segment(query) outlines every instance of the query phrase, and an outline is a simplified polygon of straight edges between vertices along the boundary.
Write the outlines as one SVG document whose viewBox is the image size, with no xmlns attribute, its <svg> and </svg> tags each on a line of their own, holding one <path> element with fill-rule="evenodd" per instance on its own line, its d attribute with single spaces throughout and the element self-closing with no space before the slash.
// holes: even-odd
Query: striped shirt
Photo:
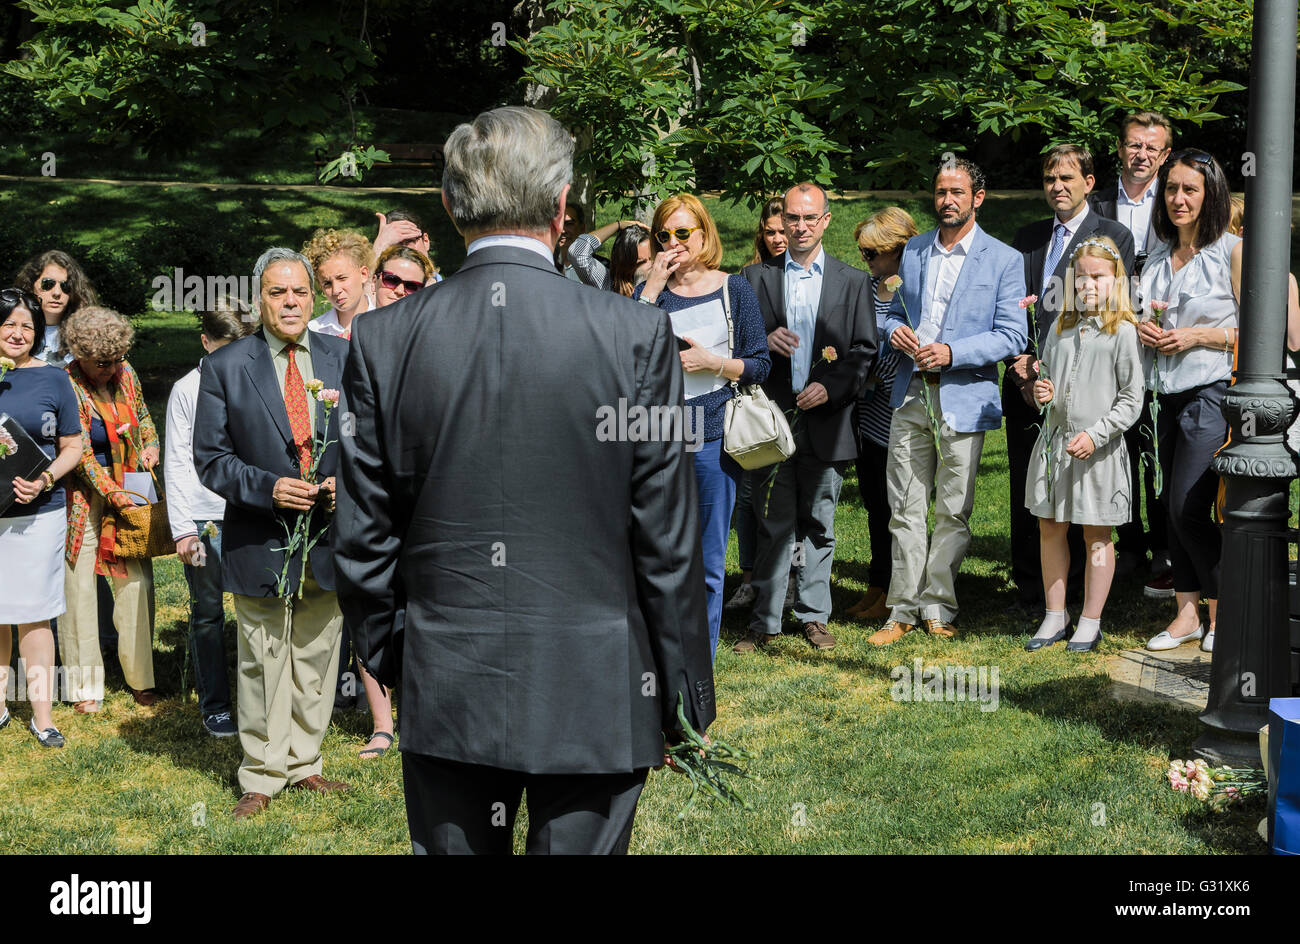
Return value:
<svg viewBox="0 0 1300 944">
<path fill-rule="evenodd" d="M 888 446 L 893 412 L 890 403 L 893 380 L 900 362 L 901 353 L 887 343 L 881 345 L 867 385 L 862 393 L 858 406 L 859 430 L 862 436 L 883 447 Z M 871 281 L 878 338 L 886 338 L 885 321 L 892 303 L 892 297 L 888 300 L 880 300 L 877 291 L 880 280 L 874 277 Z"/>
</svg>

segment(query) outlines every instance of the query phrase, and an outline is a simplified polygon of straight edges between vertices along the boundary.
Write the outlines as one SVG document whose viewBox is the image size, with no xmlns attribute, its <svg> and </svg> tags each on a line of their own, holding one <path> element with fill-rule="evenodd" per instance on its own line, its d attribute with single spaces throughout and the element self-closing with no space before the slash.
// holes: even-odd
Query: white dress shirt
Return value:
<svg viewBox="0 0 1300 944">
<path fill-rule="evenodd" d="M 350 324 L 348 329 L 343 328 L 340 322 L 335 308 L 331 308 L 325 313 L 309 322 L 308 329 L 330 336 L 346 338 L 350 337 Z M 368 294 L 363 294 L 364 307 L 360 307 L 354 316 L 354 320 L 362 314 L 373 309 L 375 305 Z"/>
<path fill-rule="evenodd" d="M 535 252 L 544 258 L 553 268 L 555 264 L 553 251 L 543 242 L 537 238 L 513 234 L 499 234 L 481 237 L 471 242 L 467 248 L 467 257 L 478 250 L 499 246 L 507 246 L 525 249 Z"/>
<path fill-rule="evenodd" d="M 164 474 L 167 487 L 167 503 L 168 519 L 174 541 L 199 532 L 195 522 L 222 522 L 225 503 L 220 496 L 203 486 L 198 479 L 193 456 L 193 426 L 195 407 L 200 380 L 200 367 L 189 372 L 174 385 L 169 396 L 166 412 L 166 432 L 164 454 Z"/>
<path fill-rule="evenodd" d="M 1158 177 L 1153 179 L 1138 201 L 1134 201 L 1129 197 L 1121 179 L 1117 184 L 1116 216 L 1118 221 L 1127 227 L 1133 237 L 1136 252 L 1148 251 L 1148 239 L 1156 243 L 1150 231 L 1150 226 L 1158 185 Z"/>
<path fill-rule="evenodd" d="M 922 311 L 916 334 L 921 347 L 935 341 L 941 333 L 945 317 L 959 276 L 974 239 L 975 226 L 970 231 L 949 250 L 944 248 L 940 241 L 940 230 L 936 232 L 927 269 L 925 294 L 922 299 Z"/>
</svg>

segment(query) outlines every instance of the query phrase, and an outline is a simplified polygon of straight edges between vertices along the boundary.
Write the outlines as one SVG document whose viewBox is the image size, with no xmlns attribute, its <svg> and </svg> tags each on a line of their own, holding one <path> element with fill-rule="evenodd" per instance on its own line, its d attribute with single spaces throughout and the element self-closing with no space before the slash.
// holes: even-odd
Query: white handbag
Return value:
<svg viewBox="0 0 1300 944">
<path fill-rule="evenodd" d="M 763 468 L 788 459 L 796 452 L 792 433 L 784 413 L 757 384 L 741 386 L 737 381 L 731 380 L 733 395 L 725 404 L 723 448 L 743 469 L 750 470 Z M 729 354 L 733 353 L 732 344 L 734 333 L 730 312 L 728 287 L 724 280 L 723 293 L 723 305 L 728 327 Z"/>
</svg>

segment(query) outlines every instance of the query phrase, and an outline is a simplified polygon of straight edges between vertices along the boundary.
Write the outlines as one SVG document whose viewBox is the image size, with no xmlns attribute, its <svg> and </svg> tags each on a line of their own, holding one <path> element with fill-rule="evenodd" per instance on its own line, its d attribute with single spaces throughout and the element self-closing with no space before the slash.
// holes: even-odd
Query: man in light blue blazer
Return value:
<svg viewBox="0 0 1300 944">
<path fill-rule="evenodd" d="M 985 195 L 983 174 L 973 162 L 959 159 L 942 164 L 932 181 L 939 228 L 909 239 L 901 258 L 898 289 L 885 328 L 889 343 L 912 359 L 900 363 L 892 392 L 893 417 L 886 473 L 895 551 L 887 603 L 892 616 L 869 642 L 886 646 L 919 626 L 936 637 L 951 638 L 957 609 L 955 579 L 970 540 L 969 521 L 985 431 L 999 428 L 1002 418 L 998 362 L 1025 350 L 1026 317 L 1018 302 L 1026 295 L 1022 254 L 985 233 L 974 220 Z M 927 534 L 929 495 L 934 486 L 936 526 L 932 537 Z"/>
</svg>

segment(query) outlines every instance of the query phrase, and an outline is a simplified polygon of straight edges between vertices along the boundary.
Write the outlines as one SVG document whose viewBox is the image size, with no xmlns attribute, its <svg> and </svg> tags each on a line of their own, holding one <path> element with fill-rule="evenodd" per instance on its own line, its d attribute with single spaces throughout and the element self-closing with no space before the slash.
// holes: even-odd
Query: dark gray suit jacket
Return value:
<svg viewBox="0 0 1300 944">
<path fill-rule="evenodd" d="M 808 382 L 821 382 L 826 389 L 829 401 L 805 412 L 803 419 L 817 458 L 827 463 L 857 459 L 856 431 L 852 407 L 864 388 L 876 355 L 877 343 L 873 295 L 868 274 L 826 254 L 814 336 L 812 364 Z M 787 255 L 783 253 L 742 270 L 757 294 L 768 335 L 778 327 L 788 327 L 784 305 L 784 269 Z M 772 368 L 762 388 L 785 411 L 795 409 L 790 358 L 770 350 Z M 838 358 L 833 362 L 821 362 L 823 348 L 834 347 Z"/>
<path fill-rule="evenodd" d="M 536 252 L 500 245 L 472 253 L 456 275 L 356 321 L 344 380 L 356 434 L 345 438 L 334 546 L 341 606 L 365 666 L 383 683 L 402 682 L 402 749 L 454 761 L 539 774 L 614 773 L 652 766 L 662 762 L 663 732 L 675 730 L 676 695 L 684 695 L 686 717 L 700 731 L 715 717 L 694 463 L 681 441 L 629 441 L 601 418 L 642 407 L 683 405 L 682 370 L 666 313 L 566 279 Z M 393 630 L 396 610 L 406 607 L 405 633 Z"/>
<path fill-rule="evenodd" d="M 227 345 L 203 359 L 195 411 L 193 450 L 199 481 L 227 501 L 222 530 L 222 572 L 225 591 L 260 597 L 274 596 L 276 582 L 285 558 L 280 548 L 286 537 L 281 521 L 293 522 L 297 512 L 283 513 L 272 504 L 272 490 L 279 477 L 302 478 L 280 386 L 262 328 L 256 333 Z M 347 348 L 346 341 L 308 330 L 305 337 L 312 360 L 313 373 L 327 388 L 340 389 Z M 326 437 L 333 442 L 325 449 L 318 471 L 317 482 L 337 474 L 339 418 L 346 408 L 343 402 L 331 412 Z M 311 573 L 323 589 L 335 589 L 328 531 L 310 554 Z M 319 437 L 325 408 L 316 402 L 316 430 Z M 297 590 L 299 563 L 290 567 L 291 588 Z M 325 521 L 324 510 L 312 512 L 316 520 Z"/>
</svg>

